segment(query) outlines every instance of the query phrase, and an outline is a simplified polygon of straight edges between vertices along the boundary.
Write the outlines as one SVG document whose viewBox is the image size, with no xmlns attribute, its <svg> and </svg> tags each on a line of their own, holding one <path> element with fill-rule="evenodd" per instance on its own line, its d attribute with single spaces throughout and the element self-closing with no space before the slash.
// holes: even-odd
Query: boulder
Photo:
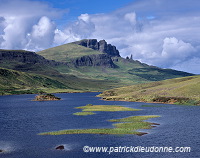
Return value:
<svg viewBox="0 0 200 158">
<path fill-rule="evenodd" d="M 55 148 L 57 150 L 64 150 L 65 149 L 64 145 L 60 145 Z"/>
</svg>

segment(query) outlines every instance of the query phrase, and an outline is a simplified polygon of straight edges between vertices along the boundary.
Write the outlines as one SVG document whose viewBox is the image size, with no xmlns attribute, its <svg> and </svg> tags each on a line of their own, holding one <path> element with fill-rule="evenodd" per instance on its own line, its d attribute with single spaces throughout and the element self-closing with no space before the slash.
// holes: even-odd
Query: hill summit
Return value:
<svg viewBox="0 0 200 158">
<path fill-rule="evenodd" d="M 72 43 L 77 44 L 85 47 L 90 48 L 94 50 L 101 51 L 99 52 L 105 53 L 111 56 L 115 56 L 120 57 L 119 51 L 116 48 L 116 47 L 110 44 L 106 44 L 108 43 L 104 40 L 100 40 L 98 43 L 97 39 L 85 39 L 83 40 L 74 42 Z"/>
</svg>

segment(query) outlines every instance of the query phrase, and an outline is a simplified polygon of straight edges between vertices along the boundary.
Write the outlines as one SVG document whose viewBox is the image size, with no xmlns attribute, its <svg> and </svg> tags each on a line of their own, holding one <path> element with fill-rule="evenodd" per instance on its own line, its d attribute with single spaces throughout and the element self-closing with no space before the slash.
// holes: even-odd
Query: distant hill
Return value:
<svg viewBox="0 0 200 158">
<path fill-rule="evenodd" d="M 96 79 L 118 82 L 118 86 L 124 85 L 128 85 L 140 83 L 144 83 L 152 81 L 157 81 L 161 80 L 193 75 L 193 74 L 175 70 L 169 69 L 163 69 L 153 66 L 148 65 L 135 60 L 129 59 L 125 59 L 119 56 L 119 52 L 114 45 L 109 44 L 104 40 L 99 41 L 99 42 L 95 39 L 86 39 L 79 41 L 75 42 L 52 48 L 36 53 L 41 55 L 50 60 L 54 60 L 58 62 L 67 62 L 70 69 L 67 73 L 71 74 L 85 78 L 89 78 Z M 60 72 L 65 73 L 65 70 Z"/>
<path fill-rule="evenodd" d="M 32 74 L 27 73 L 13 70 L 2 68 L 0 68 L 0 95 L 9 94 L 14 94 L 33 93 L 37 93 L 42 92 L 44 91 L 46 87 L 54 89 L 57 88 L 63 89 L 67 89 L 67 86 L 60 82 L 52 79 L 48 77 L 40 75 Z"/>
<path fill-rule="evenodd" d="M 25 94 L 40 93 L 45 92 L 45 93 L 66 92 L 86 92 L 97 91 L 101 91 L 115 87 L 115 83 L 113 83 L 106 81 L 79 78 L 75 76 L 70 75 L 50 76 L 39 74 L 23 72 L 9 69 L 1 68 L 0 66 L 0 95 L 17 94 Z"/>
<path fill-rule="evenodd" d="M 1 71 L 0 90 L 1 88 L 0 94 L 11 94 L 33 89 L 41 90 L 47 92 L 61 92 L 94 91 L 103 91 L 108 89 L 117 87 L 162 80 L 167 79 L 194 75 L 189 73 L 168 69 L 163 69 L 145 64 L 135 60 L 122 58 L 115 46 L 109 44 L 104 40 L 98 41 L 94 39 L 86 39 L 83 40 L 67 44 L 44 50 L 36 53 L 34 52 L 19 50 L 0 50 L 0 67 Z M 35 76 L 38 76 L 42 78 L 41 83 L 37 82 L 31 83 Z M 19 74 L 14 77 L 4 76 L 5 71 L 13 76 L 14 72 Z M 16 82 L 12 79 L 12 78 L 16 78 Z M 18 79 L 23 82 L 17 82 Z M 31 77 L 31 81 L 27 79 Z M 49 79 L 51 83 L 47 82 Z M 5 79 L 8 82 L 4 82 Z"/>
<path fill-rule="evenodd" d="M 114 83 L 107 81 L 91 79 L 83 78 L 78 77 L 71 74 L 68 74 L 69 68 L 67 64 L 62 62 L 58 62 L 51 60 L 46 59 L 43 57 L 33 52 L 20 50 L 0 50 L 0 94 L 19 94 L 26 93 L 49 92 L 72 92 L 95 91 L 102 91 L 110 88 L 115 87 L 116 83 Z M 59 69 L 66 72 L 64 73 L 60 73 Z"/>
<path fill-rule="evenodd" d="M 133 86 L 122 87 L 105 91 L 100 95 L 98 95 L 107 100 L 111 100 L 132 101 L 153 102 L 169 103 L 184 104 L 200 105 L 200 77 L 199 75 L 197 76 L 193 76 L 178 78 L 161 81 L 154 82 L 142 84 L 133 85 Z"/>
</svg>

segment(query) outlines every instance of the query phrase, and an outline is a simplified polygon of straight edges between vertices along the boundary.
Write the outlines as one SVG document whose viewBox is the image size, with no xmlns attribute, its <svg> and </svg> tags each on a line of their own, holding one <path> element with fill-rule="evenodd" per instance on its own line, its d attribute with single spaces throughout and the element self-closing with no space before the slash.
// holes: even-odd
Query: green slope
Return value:
<svg viewBox="0 0 200 158">
<path fill-rule="evenodd" d="M 98 91 L 102 91 L 118 87 L 161 80 L 166 79 L 179 77 L 192 75 L 193 74 L 172 70 L 162 69 L 144 64 L 138 61 L 116 57 L 108 57 L 104 58 L 105 54 L 86 47 L 71 43 L 67 44 L 45 50 L 36 53 L 22 50 L 0 50 L 0 65 L 2 73 L 0 75 L 0 93 L 5 94 L 24 93 L 24 91 L 35 89 L 42 90 L 46 92 L 72 92 Z M 80 66 L 75 65 L 77 57 L 82 63 L 83 57 L 87 57 L 93 55 L 89 60 L 95 60 L 94 62 L 102 64 L 101 66 Z M 113 67 L 109 67 L 110 63 L 116 66 Z M 15 71 L 19 75 L 14 75 Z M 17 77 L 17 81 L 13 79 Z M 4 75 L 8 73 L 9 75 Z"/>
<path fill-rule="evenodd" d="M 34 93 L 45 92 L 49 93 L 58 92 L 76 92 L 97 91 L 102 91 L 111 88 L 116 84 L 114 83 L 113 83 L 105 81 L 92 80 L 79 78 L 75 76 L 69 75 L 51 76 L 47 76 L 39 74 L 30 73 L 13 70 L 2 68 L 0 68 L 0 95 L 15 94 L 21 94 Z"/>
<path fill-rule="evenodd" d="M 37 93 L 46 91 L 46 90 L 51 88 L 54 89 L 56 88 L 65 89 L 67 88 L 67 86 L 60 82 L 52 79 L 48 77 L 40 75 L 26 73 L 8 69 L 2 68 L 0 68 L 0 93 L 1 95 L 8 94 L 13 94 L 32 93 Z"/>
<path fill-rule="evenodd" d="M 133 60 L 129 59 L 125 59 L 120 57 L 112 57 L 113 62 L 116 66 L 116 68 L 107 68 L 99 66 L 79 66 L 75 67 L 71 66 L 70 68 L 66 70 L 66 68 L 59 65 L 56 69 L 60 72 L 65 74 L 69 74 L 81 77 L 82 78 L 93 79 L 104 80 L 114 82 L 118 84 L 118 86 L 132 85 L 133 84 L 144 83 L 154 81 L 159 81 L 161 80 L 194 75 L 189 73 L 173 70 L 167 69 L 163 69 L 145 64 L 138 61 Z M 47 59 L 54 60 L 58 62 L 69 62 L 71 58 L 72 59 L 83 56 L 95 54 L 102 54 L 101 52 L 75 44 L 71 43 L 67 44 L 48 49 L 40 52 L 37 52 L 38 54 L 43 56 Z"/>
<path fill-rule="evenodd" d="M 141 83 L 145 83 L 154 81 L 158 81 L 168 79 L 181 77 L 185 76 L 189 76 L 194 75 L 189 73 L 168 69 L 163 69 L 145 64 L 138 61 L 133 60 L 129 60 L 119 57 L 113 57 L 114 64 L 117 65 L 117 68 L 106 68 L 106 69 L 95 67 L 80 67 L 76 69 L 78 71 L 84 75 L 92 77 L 96 79 L 101 79 L 111 81 L 115 81 L 122 85 L 129 85 Z"/>
<path fill-rule="evenodd" d="M 86 55 L 101 54 L 102 54 L 101 52 L 93 50 L 92 49 L 81 46 L 80 46 L 76 44 L 68 43 L 70 44 L 66 44 L 59 46 L 48 49 L 38 52 L 36 52 L 40 55 L 41 55 L 47 59 L 52 60 L 58 61 L 61 62 L 69 62 L 70 60 L 71 59 L 84 56 Z"/>
<path fill-rule="evenodd" d="M 78 75 L 76 76 L 71 73 L 67 73 L 72 70 L 65 64 L 49 61 L 42 57 L 32 52 L 25 51 L 21 50 L 0 50 L 0 65 L 1 69 L 0 78 L 0 94 L 9 94 L 32 93 L 36 93 L 36 89 L 41 90 L 47 92 L 76 92 L 97 91 L 101 91 L 115 87 L 116 87 L 116 83 L 107 81 L 99 80 L 92 79 L 82 78 Z"/>
<path fill-rule="evenodd" d="M 171 103 L 184 104 L 194 104 L 199 105 L 200 103 L 200 77 L 199 75 L 197 76 L 184 77 L 180 78 L 172 79 L 167 80 L 135 85 L 131 86 L 123 87 L 110 90 L 103 92 L 100 96 L 107 100 L 117 100 L 132 101 L 153 102 Z"/>
</svg>

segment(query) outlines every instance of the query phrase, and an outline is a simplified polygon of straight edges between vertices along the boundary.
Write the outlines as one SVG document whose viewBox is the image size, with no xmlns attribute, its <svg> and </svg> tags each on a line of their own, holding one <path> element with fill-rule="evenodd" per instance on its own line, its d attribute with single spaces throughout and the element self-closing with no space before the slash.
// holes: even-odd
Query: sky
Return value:
<svg viewBox="0 0 200 158">
<path fill-rule="evenodd" d="M 109 43 L 116 46 L 123 58 L 132 54 L 134 60 L 138 60 L 147 64 L 165 68 L 170 68 L 193 73 L 200 74 L 200 8 L 200 0 L 110 0 L 36 0 L 0 0 L 0 49 L 22 49 L 34 51 L 38 51 L 75 41 L 83 39 L 92 39 L 105 40 Z"/>
</svg>

